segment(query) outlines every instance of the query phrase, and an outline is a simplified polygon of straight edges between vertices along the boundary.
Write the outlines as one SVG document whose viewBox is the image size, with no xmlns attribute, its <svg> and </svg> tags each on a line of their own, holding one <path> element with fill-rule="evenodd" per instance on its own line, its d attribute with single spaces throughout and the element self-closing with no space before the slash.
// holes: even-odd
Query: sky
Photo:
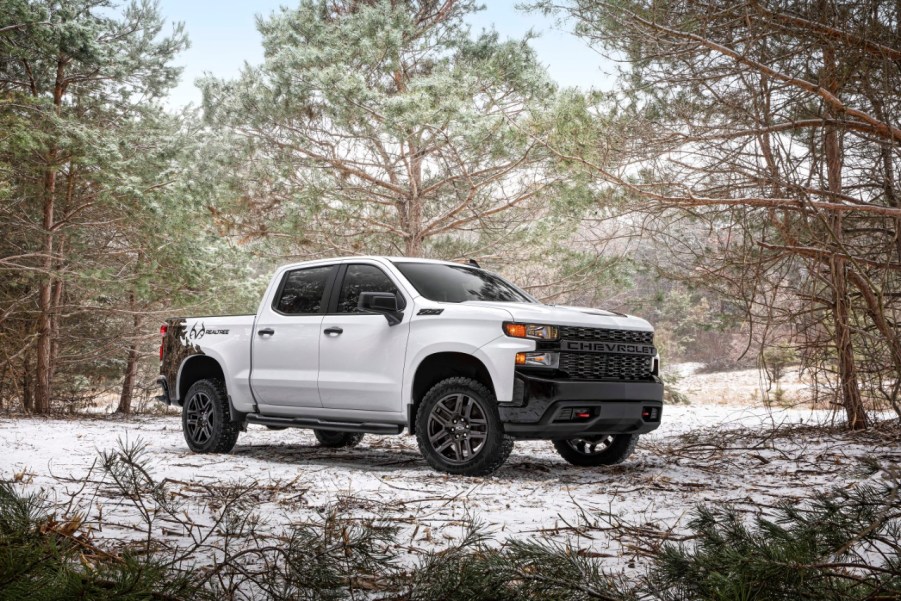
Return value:
<svg viewBox="0 0 901 601">
<path fill-rule="evenodd" d="M 260 64 L 263 58 L 260 36 L 255 27 L 255 15 L 270 15 L 281 6 L 293 6 L 295 2 L 288 0 L 160 0 L 161 11 L 171 22 L 183 21 L 192 45 L 177 61 L 184 69 L 181 82 L 168 99 L 170 107 L 177 108 L 191 103 L 200 104 L 201 94 L 194 84 L 196 79 L 207 73 L 228 78 L 236 76 L 245 62 Z M 504 38 L 521 38 L 530 30 L 541 36 L 532 42 L 540 61 L 547 67 L 550 74 L 560 85 L 609 89 L 613 86 L 614 65 L 590 49 L 583 41 L 541 14 L 524 12 L 515 8 L 516 0 L 492 0 L 485 3 L 487 8 L 469 17 L 474 32 L 493 28 Z"/>
</svg>

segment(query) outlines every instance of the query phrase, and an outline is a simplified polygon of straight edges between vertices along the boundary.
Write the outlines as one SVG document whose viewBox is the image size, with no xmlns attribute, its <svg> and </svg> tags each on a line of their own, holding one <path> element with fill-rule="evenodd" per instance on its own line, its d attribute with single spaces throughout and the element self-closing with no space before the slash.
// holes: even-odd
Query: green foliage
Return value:
<svg viewBox="0 0 901 601">
<path fill-rule="evenodd" d="M 624 585 L 607 574 L 598 560 L 569 545 L 539 539 L 513 540 L 500 547 L 494 545 L 483 529 L 477 524 L 471 524 L 458 543 L 447 549 L 429 555 L 417 566 L 412 575 L 408 598 L 414 601 L 468 599 L 475 601 L 497 601 L 534 600 L 565 601 L 580 599 L 600 599 L 610 601 L 624 601 L 635 598 Z"/>
<path fill-rule="evenodd" d="M 477 8 L 472 1 L 451 3 L 439 12 L 430 2 L 304 2 L 294 9 L 283 9 L 258 23 L 265 51 L 264 64 L 246 68 L 237 81 L 203 80 L 205 118 L 223 135 L 222 177 L 232 190 L 217 206 L 232 214 L 244 210 L 233 223 L 240 234 L 269 240 L 284 252 L 302 254 L 433 254 L 456 258 L 455 252 L 478 250 L 479 257 L 520 246 L 523 235 L 534 241 L 530 228 L 536 217 L 545 217 L 558 203 L 571 206 L 586 196 L 586 179 L 569 179 L 531 136 L 551 130 L 577 115 L 588 119 L 588 103 L 574 92 L 560 97 L 526 39 L 503 41 L 494 31 L 472 35 L 463 19 Z"/>
<path fill-rule="evenodd" d="M 263 526 L 257 511 L 261 490 L 255 483 L 210 485 L 206 520 L 189 514 L 180 495 L 173 494 L 166 480 L 156 480 L 144 443 L 135 440 L 101 455 L 98 478 L 91 472 L 73 500 L 53 504 L 39 494 L 22 494 L 10 483 L 0 483 L 0 600 L 37 599 L 304 599 L 330 601 L 371 598 L 417 601 L 491 600 L 712 601 L 886 601 L 901 598 L 901 501 L 897 482 L 889 477 L 772 509 L 760 508 L 754 517 L 725 504 L 698 507 L 684 542 L 646 550 L 651 557 L 639 582 L 615 576 L 598 556 L 572 542 L 542 537 L 498 541 L 486 527 L 473 518 L 462 519 L 459 538 L 444 547 L 421 552 L 407 546 L 408 535 L 384 520 L 349 516 L 336 506 L 325 507 L 312 520 Z M 85 500 L 93 507 L 99 496 L 117 499 L 137 519 L 130 527 L 129 541 L 95 541 L 89 526 L 93 519 L 72 509 Z M 169 535 L 182 530 L 184 537 L 158 536 L 161 528 Z M 870 475 L 880 474 L 880 465 L 867 465 Z"/>
<path fill-rule="evenodd" d="M 155 1 L 121 2 L 101 0 L 32 1 L 0 0 L 4 31 L 0 35 L 0 209 L 0 282 L 0 404 L 11 398 L 29 399 L 39 376 L 35 359 L 45 317 L 50 319 L 50 374 L 54 404 L 68 406 L 116 384 L 135 360 L 152 354 L 159 319 L 201 305 L 208 311 L 247 311 L 256 305 L 256 280 L 247 268 L 248 257 L 220 235 L 207 199 L 216 187 L 201 175 L 204 138 L 196 128 L 196 114 L 166 114 L 160 103 L 181 75 L 173 60 L 188 43 L 180 23 L 168 30 Z M 42 288 L 53 290 L 50 302 L 39 300 Z M 145 370 L 156 369 L 156 362 L 146 361 Z"/>
<path fill-rule="evenodd" d="M 649 579 L 649 584 L 655 598 L 665 601 L 695 600 L 700 601 L 793 601 L 801 599 L 828 601 L 849 601 L 869 599 L 898 599 L 901 595 L 901 512 L 897 483 L 890 485 L 865 485 L 810 499 L 807 506 L 783 505 L 771 515 L 761 515 L 750 521 L 735 509 L 727 506 L 699 508 L 689 526 L 693 534 L 691 543 L 665 546 Z"/>
<path fill-rule="evenodd" d="M 798 363 L 799 359 L 796 349 L 792 346 L 786 345 L 774 345 L 763 350 L 762 357 L 765 368 L 771 376 L 772 380 L 778 384 L 784 374 L 787 367 Z"/>
<path fill-rule="evenodd" d="M 31 601 L 67 599 L 133 601 L 156 599 L 204 599 L 213 598 L 198 586 L 198 579 L 192 575 L 174 571 L 155 557 L 128 553 L 114 554 L 94 546 L 88 533 L 81 528 L 81 517 L 75 515 L 60 523 L 46 511 L 49 504 L 38 494 L 19 494 L 9 483 L 0 483 L 0 601 Z"/>
<path fill-rule="evenodd" d="M 332 509 L 326 512 L 318 522 L 306 523 L 290 528 L 275 569 L 261 576 L 257 585 L 274 599 L 294 599 L 298 598 L 334 601 L 345 599 L 358 587 L 365 588 L 368 583 L 385 585 L 385 576 L 397 568 L 395 555 L 390 548 L 395 542 L 397 529 L 372 521 L 361 521 L 345 518 Z"/>
<path fill-rule="evenodd" d="M 698 361 L 713 369 L 734 367 L 736 357 L 732 347 L 733 342 L 737 337 L 739 322 L 736 315 L 722 310 L 724 303 L 715 293 L 690 287 L 681 283 L 664 280 L 657 276 L 642 274 L 643 289 L 648 293 L 653 292 L 653 297 L 643 299 L 648 306 L 629 308 L 645 317 L 655 325 L 655 341 L 665 365 L 677 361 Z M 657 290 L 648 290 L 652 285 Z"/>
</svg>

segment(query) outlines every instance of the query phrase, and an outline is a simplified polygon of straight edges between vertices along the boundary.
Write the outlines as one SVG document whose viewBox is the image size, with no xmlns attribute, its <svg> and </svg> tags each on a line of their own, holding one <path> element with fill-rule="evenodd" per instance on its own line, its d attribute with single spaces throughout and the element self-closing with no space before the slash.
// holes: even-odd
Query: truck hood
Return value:
<svg viewBox="0 0 901 601">
<path fill-rule="evenodd" d="M 514 321 L 528 323 L 603 328 L 653 331 L 653 327 L 645 320 L 634 316 L 619 314 L 594 308 L 556 305 L 544 305 L 529 303 L 495 302 L 483 301 L 464 301 L 464 305 L 474 307 L 481 307 L 505 310 L 511 315 Z"/>
</svg>

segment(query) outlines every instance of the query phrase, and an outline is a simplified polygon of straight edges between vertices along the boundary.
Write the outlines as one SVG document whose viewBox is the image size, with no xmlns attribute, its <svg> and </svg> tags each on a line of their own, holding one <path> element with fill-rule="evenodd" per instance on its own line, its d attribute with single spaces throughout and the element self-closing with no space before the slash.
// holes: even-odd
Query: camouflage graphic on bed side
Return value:
<svg viewBox="0 0 901 601">
<path fill-rule="evenodd" d="M 163 362 L 160 369 L 161 375 L 165 376 L 168 384 L 170 397 L 174 401 L 178 393 L 177 386 L 177 380 L 179 368 L 187 358 L 196 355 L 205 355 L 196 342 L 198 338 L 202 338 L 204 330 L 203 325 L 195 323 L 192 330 L 187 330 L 187 319 L 166 319 L 167 331 L 163 338 Z"/>
</svg>

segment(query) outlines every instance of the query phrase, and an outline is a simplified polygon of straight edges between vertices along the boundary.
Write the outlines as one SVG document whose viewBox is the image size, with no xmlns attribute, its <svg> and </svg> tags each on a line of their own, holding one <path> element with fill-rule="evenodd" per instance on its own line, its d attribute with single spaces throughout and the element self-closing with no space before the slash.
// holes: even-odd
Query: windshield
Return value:
<svg viewBox="0 0 901 601">
<path fill-rule="evenodd" d="M 483 270 L 461 265 L 452 265 L 433 263 L 422 263 L 400 262 L 395 265 L 421 295 L 430 300 L 444 302 L 486 301 L 505 302 L 519 302 L 532 303 L 537 302 L 524 292 L 497 276 Z"/>
</svg>

